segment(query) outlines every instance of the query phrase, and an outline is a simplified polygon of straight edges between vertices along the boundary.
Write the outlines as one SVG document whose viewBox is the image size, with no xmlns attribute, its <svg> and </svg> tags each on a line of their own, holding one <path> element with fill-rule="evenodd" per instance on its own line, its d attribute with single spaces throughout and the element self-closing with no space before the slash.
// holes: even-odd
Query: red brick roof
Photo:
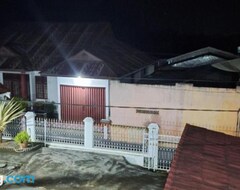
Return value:
<svg viewBox="0 0 240 190">
<path fill-rule="evenodd" d="M 192 126 L 187 124 L 183 133 L 171 166 L 171 167 L 164 190 L 191 190 L 195 189 L 200 190 L 213 190 L 240 189 L 240 138 L 213 131 L 198 127 Z"/>
</svg>

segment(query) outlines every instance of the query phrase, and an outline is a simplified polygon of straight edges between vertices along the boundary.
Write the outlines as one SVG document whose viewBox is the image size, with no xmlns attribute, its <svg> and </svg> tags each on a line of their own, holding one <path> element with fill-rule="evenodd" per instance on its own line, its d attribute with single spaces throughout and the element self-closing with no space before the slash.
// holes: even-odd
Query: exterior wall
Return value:
<svg viewBox="0 0 240 190">
<path fill-rule="evenodd" d="M 0 72 L 0 83 L 4 84 L 3 83 L 3 74 L 4 73 Z"/>
<path fill-rule="evenodd" d="M 148 123 L 155 122 L 159 124 L 161 129 L 165 129 L 182 130 L 186 123 L 188 123 L 204 127 L 211 128 L 215 127 L 216 130 L 221 130 L 227 127 L 227 130 L 236 130 L 238 111 L 240 107 L 240 93 L 235 89 L 201 88 L 188 85 L 165 86 L 157 85 L 142 85 L 121 83 L 117 81 L 110 81 L 110 105 L 112 106 L 110 111 L 111 115 L 110 118 L 114 124 L 138 126 L 147 126 Z M 136 113 L 136 109 L 150 111 L 150 113 Z M 151 111 L 155 111 L 155 114 L 152 114 Z"/>
<path fill-rule="evenodd" d="M 58 82 L 57 77 L 47 77 L 47 85 L 48 101 L 50 102 L 54 101 L 53 102 L 59 103 L 58 94 Z"/>
<path fill-rule="evenodd" d="M 31 72 L 28 72 L 29 76 L 30 93 L 30 97 L 31 101 L 35 101 L 36 99 L 36 89 L 35 80 L 35 76 L 39 76 L 39 72 L 35 71 Z"/>
<path fill-rule="evenodd" d="M 48 77 L 48 93 L 49 101 L 53 101 L 57 103 L 60 103 L 60 85 L 80 86 L 83 87 L 101 87 L 105 88 L 106 96 L 105 95 L 106 99 L 105 101 L 106 103 L 106 116 L 108 119 L 109 111 L 109 107 L 108 109 L 109 103 L 109 82 L 108 80 L 96 79 L 78 78 L 70 77 Z M 60 104 L 58 107 L 59 119 L 61 119 L 60 112 L 61 114 L 60 106 Z"/>
</svg>

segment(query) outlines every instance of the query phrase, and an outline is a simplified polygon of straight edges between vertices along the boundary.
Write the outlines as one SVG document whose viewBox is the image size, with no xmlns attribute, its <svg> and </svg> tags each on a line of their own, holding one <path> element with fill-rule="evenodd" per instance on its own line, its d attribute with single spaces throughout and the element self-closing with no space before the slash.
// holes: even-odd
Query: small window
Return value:
<svg viewBox="0 0 240 190">
<path fill-rule="evenodd" d="M 36 83 L 36 98 L 39 99 L 47 99 L 47 77 L 37 76 L 35 77 Z"/>
</svg>

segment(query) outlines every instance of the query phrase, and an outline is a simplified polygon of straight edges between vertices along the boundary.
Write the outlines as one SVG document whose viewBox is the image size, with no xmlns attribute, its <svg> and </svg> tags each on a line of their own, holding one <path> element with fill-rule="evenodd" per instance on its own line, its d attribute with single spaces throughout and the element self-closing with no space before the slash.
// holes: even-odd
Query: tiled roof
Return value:
<svg viewBox="0 0 240 190">
<path fill-rule="evenodd" d="M 240 172 L 240 138 L 213 131 L 198 127 L 192 126 L 187 124 L 183 133 L 174 157 L 164 190 L 195 190 L 193 189 L 202 190 L 240 190 L 240 178 L 239 180 Z"/>
<path fill-rule="evenodd" d="M 0 30 L 0 70 L 29 70 L 40 71 L 47 75 L 74 75 L 84 68 L 86 75 L 97 74 L 97 77 L 119 77 L 142 67 L 153 62 L 152 58 L 142 52 L 130 47 L 114 38 L 114 37 L 110 24 L 103 22 L 91 22 L 87 23 L 14 23 L 9 25 L 5 28 Z M 87 63 L 79 60 L 72 61 L 72 57 L 84 50 L 89 53 L 99 58 L 102 62 L 91 62 Z M 93 68 L 97 68 L 100 72 L 92 72 Z M 87 68 L 91 68 L 88 74 Z"/>
<path fill-rule="evenodd" d="M 123 77 L 121 81 L 123 82 L 149 84 L 174 85 L 177 83 L 189 83 L 199 87 L 207 87 L 230 88 L 235 88 L 238 84 L 239 79 L 240 61 L 239 56 L 231 53 L 219 50 L 211 47 L 207 47 L 171 58 L 165 60 L 161 60 L 157 61 L 152 72 L 143 72 L 147 69 L 145 67 Z"/>
<path fill-rule="evenodd" d="M 79 52 L 75 52 L 78 53 L 84 51 L 93 55 L 100 59 L 100 61 L 93 63 L 80 60 L 77 59 L 73 61 L 69 58 L 64 61 L 57 64 L 51 69 L 46 70 L 42 73 L 50 75 L 54 74 L 67 75 L 67 70 L 69 75 L 73 75 L 77 70 L 81 72 L 83 67 L 88 64 L 87 68 L 89 68 L 89 72 L 87 71 L 86 75 L 92 76 L 91 67 L 96 69 L 93 70 L 99 70 L 95 68 L 101 67 L 100 72 L 94 74 L 95 77 L 103 76 L 106 77 L 119 77 L 142 67 L 148 64 L 153 63 L 153 59 L 152 59 L 144 53 L 132 48 L 125 44 L 115 39 L 108 39 L 93 45 L 87 45 L 79 48 Z"/>
<path fill-rule="evenodd" d="M 224 51 L 211 47 L 206 47 L 191 52 L 174 57 L 167 60 L 168 64 L 172 65 L 175 67 L 184 67 L 182 68 L 195 67 L 201 65 L 211 64 L 224 60 L 229 60 L 233 59 L 238 58 L 238 56 L 228 52 Z"/>
</svg>

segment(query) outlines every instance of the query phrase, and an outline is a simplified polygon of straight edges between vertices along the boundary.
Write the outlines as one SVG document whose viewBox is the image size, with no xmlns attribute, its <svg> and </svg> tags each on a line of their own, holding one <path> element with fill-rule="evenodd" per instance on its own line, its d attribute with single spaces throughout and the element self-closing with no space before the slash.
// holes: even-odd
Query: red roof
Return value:
<svg viewBox="0 0 240 190">
<path fill-rule="evenodd" d="M 164 190 L 191 190 L 195 189 L 202 190 L 213 190 L 240 189 L 240 138 L 213 131 L 198 127 L 192 126 L 187 124 L 183 133 L 174 157 Z"/>
</svg>

